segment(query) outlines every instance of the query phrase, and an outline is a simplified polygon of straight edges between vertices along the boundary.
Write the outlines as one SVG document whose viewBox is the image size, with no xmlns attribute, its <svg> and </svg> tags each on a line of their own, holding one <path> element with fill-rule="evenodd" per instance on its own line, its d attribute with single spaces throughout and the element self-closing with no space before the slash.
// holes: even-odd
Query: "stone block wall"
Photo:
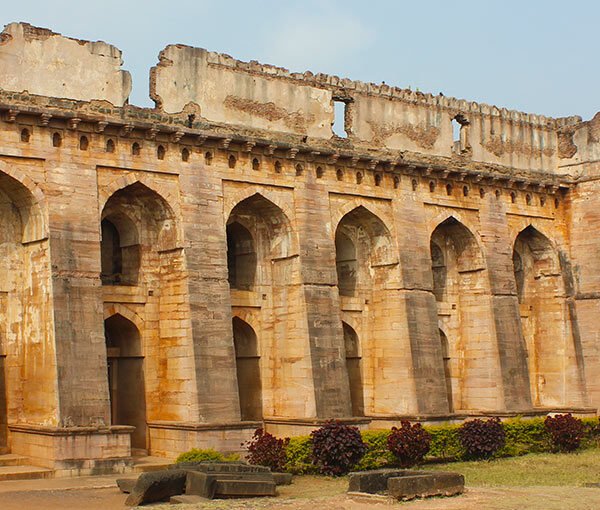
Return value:
<svg viewBox="0 0 600 510">
<path fill-rule="evenodd" d="M 0 449 L 32 456 L 38 463 L 68 470 L 104 459 L 103 469 L 124 469 L 132 450 L 171 457 L 194 446 L 236 450 L 260 424 L 279 434 L 307 432 L 331 417 L 374 428 L 408 418 L 432 422 L 485 414 L 512 415 L 567 410 L 594 414 L 598 403 L 598 282 L 594 230 L 597 178 L 595 121 L 548 119 L 451 99 L 305 73 L 301 75 L 188 47 L 169 46 L 152 74 L 152 91 L 158 109 L 137 108 L 95 93 L 89 98 L 0 84 L 0 391 Z M 332 136 L 333 100 L 347 102 L 347 139 Z M 68 45 L 60 36 L 12 24 L 5 34 L 38 33 L 42 44 Z M 460 140 L 452 141 L 451 120 L 457 116 L 464 128 Z"/>
</svg>

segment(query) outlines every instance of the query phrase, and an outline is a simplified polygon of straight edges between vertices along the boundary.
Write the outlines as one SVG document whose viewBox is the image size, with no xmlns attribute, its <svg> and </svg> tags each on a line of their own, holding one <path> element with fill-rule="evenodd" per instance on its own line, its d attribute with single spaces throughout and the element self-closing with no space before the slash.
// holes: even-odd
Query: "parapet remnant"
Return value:
<svg viewBox="0 0 600 510">
<path fill-rule="evenodd" d="M 131 89 L 131 78 L 129 72 L 121 69 L 122 62 L 120 50 L 114 46 L 101 41 L 91 42 L 66 37 L 47 29 L 35 27 L 25 23 L 10 23 L 0 35 L 0 89 L 37 95 L 86 101 L 97 100 L 105 100 L 116 106 L 122 106 L 127 103 Z"/>
</svg>

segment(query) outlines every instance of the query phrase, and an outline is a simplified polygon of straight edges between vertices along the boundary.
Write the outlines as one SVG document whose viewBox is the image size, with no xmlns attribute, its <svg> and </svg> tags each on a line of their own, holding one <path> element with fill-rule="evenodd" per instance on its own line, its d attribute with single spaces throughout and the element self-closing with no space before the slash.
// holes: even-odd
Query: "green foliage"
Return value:
<svg viewBox="0 0 600 510">
<path fill-rule="evenodd" d="M 498 451 L 497 456 L 518 456 L 530 453 L 537 453 L 548 452 L 550 448 L 548 437 L 544 424 L 544 420 L 541 418 L 528 419 L 516 418 L 502 422 L 506 437 L 506 445 Z"/>
<path fill-rule="evenodd" d="M 459 428 L 458 425 L 439 425 L 425 427 L 431 436 L 431 442 L 428 457 L 443 460 L 451 460 L 463 458 L 463 449 L 461 445 L 458 433 Z"/>
<path fill-rule="evenodd" d="M 395 462 L 395 456 L 387 449 L 387 443 L 391 430 L 368 430 L 361 433 L 363 441 L 367 445 L 367 450 L 361 461 L 353 468 L 358 471 L 377 469 L 394 466 Z"/>
<path fill-rule="evenodd" d="M 552 444 L 542 418 L 525 419 L 515 418 L 502 422 L 506 440 L 505 444 L 493 457 L 514 457 L 532 453 L 544 453 L 552 451 Z M 431 436 L 430 449 L 425 461 L 437 460 L 454 461 L 467 458 L 459 437 L 459 425 L 438 425 L 423 427 Z M 391 430 L 369 430 L 361 432 L 362 440 L 366 447 L 366 452 L 362 459 L 352 469 L 362 471 L 397 466 L 398 464 L 394 456 L 388 449 L 388 440 Z M 319 471 L 312 461 L 313 449 L 310 436 L 298 436 L 290 439 L 285 448 L 285 471 L 295 474 L 315 474 Z M 239 455 L 226 456 L 214 450 L 204 450 L 194 449 L 179 456 L 176 462 L 221 461 L 232 461 L 239 460 Z M 598 447 L 600 442 L 600 431 L 599 418 L 583 418 L 583 434 L 580 449 Z"/>
<path fill-rule="evenodd" d="M 225 455 L 213 449 L 200 449 L 194 448 L 179 455 L 176 460 L 176 463 L 209 461 L 216 462 L 233 462 L 240 460 L 239 454 L 233 454 Z"/>
<path fill-rule="evenodd" d="M 295 474 L 314 474 L 318 472 L 316 466 L 313 465 L 312 460 L 312 442 L 310 436 L 298 436 L 290 438 L 290 439 L 286 447 L 286 458 L 285 471 Z"/>
</svg>

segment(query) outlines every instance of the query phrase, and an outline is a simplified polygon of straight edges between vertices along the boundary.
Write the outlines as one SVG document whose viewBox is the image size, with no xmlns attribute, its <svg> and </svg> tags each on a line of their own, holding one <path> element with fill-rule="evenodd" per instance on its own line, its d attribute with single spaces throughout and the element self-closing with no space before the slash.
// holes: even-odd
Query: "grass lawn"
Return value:
<svg viewBox="0 0 600 510">
<path fill-rule="evenodd" d="M 465 475 L 466 485 L 478 487 L 517 486 L 580 486 L 586 483 L 600 483 L 600 449 L 596 448 L 568 454 L 531 454 L 519 457 L 506 458 L 489 461 L 467 462 L 458 462 L 443 464 L 424 465 L 424 469 L 455 471 Z"/>
</svg>

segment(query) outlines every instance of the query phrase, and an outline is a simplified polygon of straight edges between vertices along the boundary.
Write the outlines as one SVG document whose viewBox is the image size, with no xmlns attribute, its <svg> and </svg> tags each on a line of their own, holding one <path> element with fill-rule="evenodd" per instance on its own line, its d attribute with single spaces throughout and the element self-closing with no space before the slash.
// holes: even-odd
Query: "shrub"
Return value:
<svg viewBox="0 0 600 510">
<path fill-rule="evenodd" d="M 310 436 L 298 436 L 290 438 L 285 450 L 286 458 L 285 470 L 293 474 L 314 474 L 318 472 L 312 462 L 312 442 Z"/>
<path fill-rule="evenodd" d="M 270 468 L 274 471 L 283 471 L 286 461 L 286 448 L 290 440 L 289 438 L 279 439 L 260 428 L 255 431 L 251 440 L 246 443 L 248 451 L 247 461 L 251 464 L 265 466 Z"/>
<path fill-rule="evenodd" d="M 458 433 L 459 429 L 458 425 L 442 425 L 427 427 L 426 430 L 430 433 L 431 437 L 430 451 L 428 456 L 441 460 L 452 460 L 460 458 L 463 454 L 463 450 Z"/>
<path fill-rule="evenodd" d="M 233 454 L 225 455 L 213 449 L 198 449 L 194 448 L 179 455 L 176 460 L 176 463 L 193 462 L 231 462 L 239 460 L 239 454 Z"/>
<path fill-rule="evenodd" d="M 402 421 L 400 428 L 393 427 L 387 441 L 388 448 L 396 458 L 401 468 L 407 468 L 413 466 L 421 462 L 430 448 L 431 440 L 431 436 L 423 427 L 419 422 L 412 425 L 409 421 Z"/>
<path fill-rule="evenodd" d="M 505 445 L 506 436 L 501 422 L 499 418 L 492 418 L 485 421 L 478 419 L 471 420 L 464 423 L 459 427 L 459 437 L 467 457 L 477 459 L 486 459 L 491 457 L 501 448 Z"/>
<path fill-rule="evenodd" d="M 320 428 L 312 432 L 311 435 L 313 450 L 312 454 L 313 460 L 321 473 L 332 476 L 340 476 L 348 473 L 352 467 L 360 461 L 366 451 L 366 447 L 362 439 L 359 429 L 353 426 L 344 425 L 333 420 L 328 422 Z"/>
<path fill-rule="evenodd" d="M 360 471 L 378 469 L 394 466 L 396 460 L 394 456 L 388 449 L 387 444 L 388 438 L 390 434 L 390 430 L 370 430 L 361 432 L 362 439 L 366 446 L 366 453 L 359 462 L 353 469 Z"/>
<path fill-rule="evenodd" d="M 547 416 L 544 422 L 546 429 L 550 435 L 553 447 L 557 451 L 569 452 L 574 451 L 579 447 L 581 442 L 584 437 L 584 426 L 583 421 L 569 414 L 561 414 L 553 416 Z"/>
<path fill-rule="evenodd" d="M 515 418 L 502 423 L 506 436 L 506 443 L 504 447 L 498 451 L 498 455 L 503 456 L 517 456 L 532 453 L 539 453 L 551 451 L 547 433 L 542 418 L 536 418 L 524 420 L 519 418 Z"/>
</svg>

